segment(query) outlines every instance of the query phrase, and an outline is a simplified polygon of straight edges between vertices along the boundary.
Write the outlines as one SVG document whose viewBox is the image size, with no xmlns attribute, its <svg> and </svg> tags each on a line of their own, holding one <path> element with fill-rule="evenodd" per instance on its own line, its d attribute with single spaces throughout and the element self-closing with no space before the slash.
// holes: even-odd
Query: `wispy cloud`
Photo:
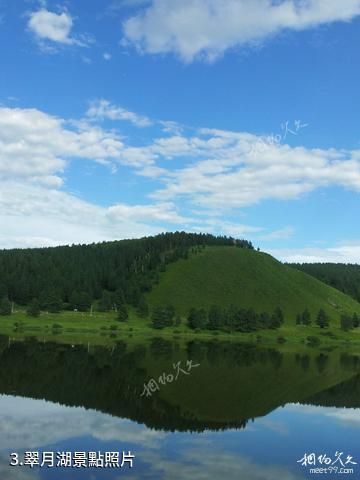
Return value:
<svg viewBox="0 0 360 480">
<path fill-rule="evenodd" d="M 121 120 L 130 122 L 139 127 L 147 127 L 152 125 L 152 121 L 148 118 L 127 110 L 119 106 L 113 105 L 109 101 L 102 99 L 92 102 L 87 112 L 87 116 L 91 119 L 103 120 L 104 119 L 117 120 Z"/>
</svg>

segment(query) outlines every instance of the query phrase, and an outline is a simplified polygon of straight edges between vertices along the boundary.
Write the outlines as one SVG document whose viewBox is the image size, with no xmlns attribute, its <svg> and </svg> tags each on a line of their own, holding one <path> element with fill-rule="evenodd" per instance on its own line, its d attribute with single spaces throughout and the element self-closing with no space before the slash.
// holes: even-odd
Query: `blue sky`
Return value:
<svg viewBox="0 0 360 480">
<path fill-rule="evenodd" d="M 14 2 L 0 1 L 1 74 L 0 79 L 0 214 L 1 220 L 0 247 L 43 246 L 127 238 L 176 230 L 201 231 L 247 238 L 282 260 L 360 262 L 360 237 L 358 217 L 360 184 L 359 83 L 360 0 L 309 0 L 304 1 L 236 0 L 169 0 L 40 1 L 27 0 Z"/>
</svg>

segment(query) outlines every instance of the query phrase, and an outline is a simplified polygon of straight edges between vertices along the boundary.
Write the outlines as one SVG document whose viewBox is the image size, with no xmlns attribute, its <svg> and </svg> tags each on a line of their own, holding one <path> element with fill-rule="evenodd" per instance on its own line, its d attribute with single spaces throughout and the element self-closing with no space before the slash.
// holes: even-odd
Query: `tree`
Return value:
<svg viewBox="0 0 360 480">
<path fill-rule="evenodd" d="M 236 318 L 238 309 L 235 304 L 231 304 L 226 310 L 224 316 L 225 314 L 225 322 L 226 326 L 231 333 L 235 328 L 236 326 Z"/>
<path fill-rule="evenodd" d="M 176 315 L 174 323 L 175 326 L 177 327 L 181 325 L 181 321 L 182 321 L 180 316 L 178 315 Z"/>
<path fill-rule="evenodd" d="M 320 309 L 318 313 L 316 321 L 317 325 L 321 328 L 327 328 L 329 325 L 329 321 L 328 317 L 326 313 L 323 309 Z"/>
<path fill-rule="evenodd" d="M 57 291 L 53 289 L 49 289 L 44 291 L 41 295 L 40 301 L 41 307 L 47 310 L 51 313 L 58 313 L 61 311 L 63 304 L 61 297 Z"/>
<path fill-rule="evenodd" d="M 6 286 L 7 285 L 5 285 L 1 283 L 0 284 L 0 297 L 1 299 L 9 297 L 8 296 L 8 290 Z"/>
<path fill-rule="evenodd" d="M 215 305 L 210 308 L 210 310 L 208 316 L 208 328 L 212 330 L 217 330 L 224 326 L 225 322 L 225 317 L 224 312 L 222 308 L 216 305 Z"/>
<path fill-rule="evenodd" d="M 12 307 L 10 302 L 8 298 L 6 297 L 5 297 L 1 300 L 0 305 L 0 315 L 4 316 L 9 315 L 11 315 L 12 311 Z"/>
<path fill-rule="evenodd" d="M 259 328 L 263 328 L 264 329 L 270 328 L 271 320 L 271 319 L 270 315 L 266 312 L 262 312 L 259 317 Z"/>
<path fill-rule="evenodd" d="M 124 303 L 118 307 L 118 317 L 117 315 L 118 321 L 124 322 L 127 321 L 129 316 L 128 313 L 127 309 Z"/>
<path fill-rule="evenodd" d="M 207 312 L 203 309 L 198 309 L 192 308 L 188 316 L 188 324 L 190 328 L 195 329 L 204 329 L 207 325 L 208 320 L 207 316 Z"/>
<path fill-rule="evenodd" d="M 113 301 L 114 299 L 114 304 L 116 311 L 121 305 L 125 304 L 125 297 L 122 288 L 119 288 L 115 291 Z"/>
<path fill-rule="evenodd" d="M 172 326 L 174 323 L 175 310 L 173 306 L 169 305 L 165 306 L 159 306 L 154 309 L 152 313 L 152 327 L 156 329 L 161 329 L 168 326 Z"/>
<path fill-rule="evenodd" d="M 40 304 L 38 300 L 39 299 L 34 298 L 29 305 L 27 309 L 27 315 L 30 316 L 35 317 L 39 317 L 41 312 L 40 311 Z"/>
<path fill-rule="evenodd" d="M 92 302 L 92 298 L 91 297 L 87 292 L 83 291 L 81 292 L 80 293 L 78 299 L 78 310 L 84 312 L 89 311 L 91 307 Z"/>
<path fill-rule="evenodd" d="M 108 290 L 103 290 L 101 298 L 99 301 L 98 306 L 99 311 L 106 312 L 106 311 L 110 311 L 113 305 L 113 300 L 111 292 L 107 291 Z"/>
<path fill-rule="evenodd" d="M 311 324 L 311 315 L 308 309 L 305 309 L 303 313 L 302 314 L 302 324 L 306 326 L 310 326 Z"/>
<path fill-rule="evenodd" d="M 302 316 L 301 314 L 297 314 L 296 317 L 296 325 L 301 325 L 302 323 Z"/>
<path fill-rule="evenodd" d="M 347 331 L 348 331 L 355 327 L 353 327 L 353 319 L 350 315 L 345 314 L 341 315 L 340 324 L 342 330 Z"/>
<path fill-rule="evenodd" d="M 358 328 L 360 325 L 360 319 L 358 315 L 356 314 L 358 313 L 354 313 L 352 318 L 353 324 L 353 328 Z"/>
<path fill-rule="evenodd" d="M 284 322 L 284 316 L 282 311 L 280 307 L 277 307 L 273 313 L 271 317 L 270 326 L 271 329 L 276 329 L 281 327 L 281 326 Z"/>
<path fill-rule="evenodd" d="M 144 296 L 141 296 L 139 300 L 139 303 L 137 309 L 137 314 L 142 318 L 147 318 L 149 315 L 149 307 Z"/>
</svg>

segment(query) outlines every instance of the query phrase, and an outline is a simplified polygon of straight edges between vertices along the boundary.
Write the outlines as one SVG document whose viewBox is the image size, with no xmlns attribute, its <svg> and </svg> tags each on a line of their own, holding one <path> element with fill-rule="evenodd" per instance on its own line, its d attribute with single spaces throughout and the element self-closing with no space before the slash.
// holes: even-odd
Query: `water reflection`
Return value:
<svg viewBox="0 0 360 480">
<path fill-rule="evenodd" d="M 96 451 L 133 450 L 136 455 L 136 467 L 125 474 L 132 478 L 187 479 L 217 479 L 226 474 L 229 479 L 242 478 L 252 480 L 291 480 L 312 477 L 295 462 L 306 452 L 333 453 L 339 449 L 355 456 L 358 451 L 360 386 L 359 361 L 356 356 L 341 352 L 328 352 L 311 350 L 295 353 L 257 348 L 251 345 L 194 341 L 184 344 L 157 338 L 143 344 L 119 342 L 116 346 L 91 348 L 48 343 L 24 342 L 10 344 L 3 338 L 0 345 L 0 478 L 8 479 L 121 478 L 125 473 L 117 471 L 73 471 L 69 469 L 12 469 L 7 466 L 10 451 L 38 450 L 43 451 Z M 165 385 L 149 398 L 140 396 L 145 382 L 172 368 L 173 363 L 187 360 L 200 363 L 200 367 L 172 384 Z"/>
</svg>

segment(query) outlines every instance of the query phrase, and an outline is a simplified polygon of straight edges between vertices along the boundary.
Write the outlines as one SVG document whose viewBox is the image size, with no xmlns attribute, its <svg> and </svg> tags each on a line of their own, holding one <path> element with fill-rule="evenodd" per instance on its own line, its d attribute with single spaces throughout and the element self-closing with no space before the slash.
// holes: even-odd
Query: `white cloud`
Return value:
<svg viewBox="0 0 360 480">
<path fill-rule="evenodd" d="M 223 235 L 235 237 L 243 237 L 251 234 L 252 237 L 265 230 L 261 227 L 226 221 L 223 217 L 206 218 L 208 214 L 204 211 L 202 217 L 198 219 L 200 225 L 193 225 L 190 230 L 201 233 L 208 233 L 216 235 Z M 192 220 L 196 223 L 196 217 Z M 198 215 L 201 212 L 197 212 Z"/>
<path fill-rule="evenodd" d="M 32 32 L 42 39 L 48 39 L 56 42 L 68 44 L 72 44 L 74 42 L 70 37 L 71 30 L 73 25 L 73 21 L 71 16 L 65 12 L 58 14 L 42 9 L 38 11 L 31 13 L 28 25 Z"/>
<path fill-rule="evenodd" d="M 281 465 L 267 463 L 263 464 L 259 463 L 255 463 L 250 459 L 236 452 L 224 450 L 219 447 L 216 448 L 216 454 L 214 455 L 213 450 L 215 446 L 216 440 L 211 439 L 207 440 L 204 433 L 201 438 L 197 438 L 192 442 L 190 438 L 187 443 L 187 448 L 178 448 L 178 453 L 175 459 L 164 458 L 156 449 L 149 451 L 143 451 L 142 456 L 147 463 L 153 466 L 153 470 L 158 471 L 158 477 L 162 477 L 167 479 L 180 480 L 187 478 L 194 480 L 206 480 L 210 478 L 225 478 L 232 480 L 243 478 L 249 480 L 304 480 L 301 474 L 294 473 Z"/>
<path fill-rule="evenodd" d="M 0 195 L 0 221 L 7 226 L 7 233 L 0 234 L 0 247 L 79 243 L 155 234 L 170 227 L 238 236 L 250 236 L 258 242 L 289 238 L 294 232 L 293 227 L 285 226 L 274 231 L 238 220 L 243 208 L 267 200 L 292 200 L 317 189 L 335 185 L 360 192 L 360 151 L 310 149 L 277 143 L 260 142 L 261 138 L 250 133 L 202 129 L 185 134 L 185 128 L 174 133 L 173 124 L 167 136 L 155 137 L 145 145 L 134 146 L 114 130 L 106 131 L 95 124 L 103 115 L 113 119 L 124 118 L 142 125 L 149 120 L 136 114 L 125 115 L 123 110 L 107 101 L 91 105 L 86 120 L 68 121 L 34 109 L 0 107 L 0 180 L 2 184 Z M 155 184 L 150 191 L 150 200 L 143 200 L 134 206 L 122 201 L 103 207 L 82 200 L 71 193 L 63 191 L 68 164 L 81 160 L 87 160 L 108 166 L 113 172 L 124 165 L 130 168 L 133 174 L 149 177 Z M 322 249 L 272 250 L 274 256 L 289 261 L 359 261 L 360 249 L 358 245 L 343 244 L 334 248 Z M 164 122 L 156 122 L 159 132 L 163 135 Z"/>
<path fill-rule="evenodd" d="M 144 116 L 139 115 L 135 113 L 129 111 L 121 107 L 113 105 L 108 101 L 103 99 L 101 99 L 92 102 L 87 112 L 87 117 L 94 119 L 99 119 L 122 120 L 130 122 L 139 127 L 146 127 L 152 125 L 151 120 Z"/>
<path fill-rule="evenodd" d="M 292 227 L 288 226 L 271 232 L 257 237 L 258 240 L 267 241 L 269 241 L 278 240 L 291 238 L 294 234 L 296 230 Z"/>
<path fill-rule="evenodd" d="M 114 417 L 103 413 L 78 407 L 67 407 L 59 404 L 46 401 L 4 395 L 0 395 L 0 403 L 1 407 L 0 420 L 2 435 L 0 439 L 0 451 L 9 449 L 19 452 L 30 447 L 40 449 L 59 442 L 69 441 L 80 436 L 91 436 L 103 442 L 110 442 L 119 441 L 119 434 L 123 443 L 130 443 L 141 444 L 141 448 L 158 448 L 162 439 L 168 435 L 164 432 L 151 430 L 143 426 L 131 421 Z"/>
<path fill-rule="evenodd" d="M 342 408 L 326 407 L 311 405 L 306 405 L 297 403 L 295 404 L 289 404 L 285 407 L 291 412 L 301 413 L 305 414 L 328 417 L 337 420 L 342 423 L 347 427 L 349 425 L 356 428 L 360 428 L 360 410 L 353 408 Z"/>
<path fill-rule="evenodd" d="M 280 260 L 285 262 L 296 263 L 355 263 L 360 264 L 360 240 L 357 244 L 355 243 L 346 244 L 333 247 L 323 248 L 314 248 L 310 247 L 306 248 L 282 249 L 270 249 L 267 251 Z"/>
<path fill-rule="evenodd" d="M 360 2 L 356 0 L 286 0 L 279 1 L 263 0 L 153 0 L 151 4 L 124 22 L 124 42 L 133 43 L 139 50 L 153 54 L 174 53 L 187 63 L 200 56 L 210 61 L 217 58 L 230 48 L 258 43 L 270 36 L 285 30 L 302 30 L 337 21 L 349 21 L 360 14 Z"/>
<path fill-rule="evenodd" d="M 42 8 L 39 10 L 31 13 L 28 23 L 28 27 L 33 34 L 41 41 L 50 41 L 58 44 L 71 45 L 86 46 L 89 40 L 82 36 L 81 38 L 77 38 L 71 35 L 73 27 L 73 18 L 68 12 L 64 11 L 58 14 L 47 10 L 46 8 Z"/>
<path fill-rule="evenodd" d="M 62 182 L 62 175 L 67 163 L 67 159 L 74 158 L 90 159 L 98 161 L 118 159 L 124 146 L 120 138 L 111 132 L 106 132 L 97 127 L 84 124 L 79 124 L 76 128 L 70 129 L 70 125 L 64 120 L 47 114 L 35 109 L 25 109 L 0 107 L 0 179 L 18 179 L 28 180 L 52 186 L 60 186 Z"/>
<path fill-rule="evenodd" d="M 132 206 L 124 204 L 120 204 L 112 206 L 108 209 L 109 216 L 114 219 L 129 220 L 146 221 L 157 221 L 176 224 L 187 223 L 191 223 L 191 220 L 181 216 L 177 213 L 175 205 L 171 203 L 162 203 L 154 205 L 149 204 L 145 205 L 138 205 Z"/>
<path fill-rule="evenodd" d="M 165 157 L 185 156 L 189 159 L 184 166 L 170 173 L 164 180 L 165 186 L 153 194 L 154 198 L 163 201 L 183 197 L 202 207 L 223 210 L 248 206 L 268 199 L 283 200 L 297 199 L 306 193 L 322 187 L 340 186 L 360 192 L 360 163 L 358 151 L 311 149 L 280 144 L 263 143 L 261 151 L 258 151 L 259 137 L 247 133 L 227 132 L 212 130 L 201 130 L 198 136 L 190 138 L 175 137 L 154 141 L 150 149 L 153 154 Z"/>
<path fill-rule="evenodd" d="M 106 52 L 104 52 L 103 55 L 104 60 L 109 61 L 112 59 L 112 55 L 110 53 Z"/>
<path fill-rule="evenodd" d="M 114 240 L 124 238 L 136 238 L 148 235 L 153 235 L 165 230 L 164 225 L 183 224 L 188 220 L 179 214 L 175 205 L 170 204 L 151 204 L 141 205 L 115 204 L 109 207 L 101 207 L 83 200 L 69 193 L 36 185 L 7 181 L 2 183 L 0 195 L 0 223 L 7 226 L 0 234 L 0 248 L 51 246 L 76 243 L 88 243 Z"/>
<path fill-rule="evenodd" d="M 141 205 L 115 204 L 108 207 L 101 207 L 82 200 L 70 193 L 59 190 L 64 181 L 63 177 L 70 162 L 79 159 L 86 159 L 105 164 L 134 163 L 134 167 L 141 166 L 146 159 L 132 158 L 130 149 L 126 147 L 117 135 L 85 122 L 68 122 L 35 109 L 0 108 L 0 223 L 7 226 L 0 235 L 0 247 L 22 247 L 81 243 L 155 234 L 164 229 L 165 224 L 183 223 L 187 220 L 178 213 L 176 206 L 169 202 L 164 202 Z"/>
<path fill-rule="evenodd" d="M 222 449 L 216 446 L 217 438 L 214 434 L 208 432 L 195 436 L 190 433 L 184 433 L 178 436 L 176 458 L 167 452 L 166 446 L 171 442 L 174 434 L 147 428 L 134 422 L 83 408 L 67 407 L 41 400 L 7 396 L 0 396 L 0 421 L 3 434 L 0 438 L 0 451 L 12 450 L 19 453 L 30 447 L 40 451 L 48 449 L 49 445 L 70 444 L 76 439 L 87 437 L 95 438 L 104 447 L 110 444 L 122 445 L 131 450 L 146 464 L 148 478 L 181 479 L 205 480 L 225 476 L 228 480 L 243 478 L 250 480 L 302 480 L 304 475 L 292 472 L 282 465 L 269 462 L 262 464 L 242 455 L 238 451 Z M 2 478 L 25 480 L 35 478 L 31 476 L 11 477 L 11 468 L 3 466 L 0 472 L 4 474 Z M 138 478 L 135 468 L 134 478 Z M 212 452 L 216 448 L 216 455 Z"/>
</svg>

